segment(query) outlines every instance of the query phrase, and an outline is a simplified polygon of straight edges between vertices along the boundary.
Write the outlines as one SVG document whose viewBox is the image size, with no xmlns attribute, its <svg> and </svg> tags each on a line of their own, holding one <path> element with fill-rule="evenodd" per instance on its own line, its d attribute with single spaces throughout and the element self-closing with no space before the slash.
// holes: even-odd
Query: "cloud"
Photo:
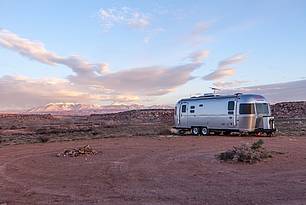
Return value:
<svg viewBox="0 0 306 205">
<path fill-rule="evenodd" d="M 1 109 L 29 108 L 35 106 L 37 106 L 49 103 L 64 102 L 87 103 L 95 103 L 108 102 L 115 103 L 134 102 L 140 99 L 136 96 L 128 95 L 122 95 L 106 94 L 102 92 L 98 92 L 90 89 L 81 90 L 77 87 L 71 84 L 68 80 L 55 78 L 34 79 L 26 77 L 14 76 L 4 76 L 0 78 L 0 95 L 1 99 L 0 103 Z"/>
<path fill-rule="evenodd" d="M 56 78 L 50 79 L 46 78 L 40 79 L 34 79 L 26 77 L 14 76 L 6 76 L 0 77 L 0 103 L 1 109 L 29 108 L 49 103 L 62 102 L 89 103 L 100 104 L 101 102 L 116 103 L 132 103 L 139 102 L 141 96 L 158 96 L 166 94 L 173 91 L 179 86 L 193 79 L 191 72 L 200 67 L 200 64 L 189 64 L 170 68 L 166 67 L 157 67 L 135 68 L 101 76 L 92 76 L 92 82 L 87 77 L 83 78 L 79 76 L 73 76 L 67 79 L 60 79 Z M 83 80 L 83 82 L 78 82 L 78 80 Z"/>
<path fill-rule="evenodd" d="M 306 80 L 301 80 L 299 81 L 295 81 L 280 83 L 271 84 L 246 87 L 224 90 L 220 93 L 225 94 L 231 94 L 239 92 L 243 93 L 247 93 L 260 94 L 266 97 L 269 102 L 274 103 L 288 101 L 302 101 L 306 100 Z"/>
<path fill-rule="evenodd" d="M 196 63 L 200 63 L 209 56 L 209 51 L 207 50 L 199 50 L 201 51 L 196 51 L 190 54 L 188 57 L 191 61 L 192 62 Z"/>
<path fill-rule="evenodd" d="M 149 22 L 148 18 L 139 13 L 134 13 L 133 16 L 133 18 L 128 21 L 128 25 L 131 27 L 136 28 L 145 28 L 145 27 L 149 26 L 150 22 Z"/>
<path fill-rule="evenodd" d="M 246 57 L 247 56 L 243 53 L 239 53 L 239 54 L 234 55 L 226 59 L 221 61 L 219 64 L 219 68 L 229 66 L 227 65 L 236 64 L 242 62 Z"/>
<path fill-rule="evenodd" d="M 23 108 L 24 109 L 49 103 L 64 102 L 87 103 L 102 103 L 100 102 L 122 103 L 137 102 L 140 98 L 136 95 L 117 95 L 100 93 L 96 91 L 88 91 L 84 92 L 73 86 L 68 80 L 54 78 L 56 79 L 34 79 L 26 77 L 14 76 L 4 76 L 0 78 L 0 94 L 1 98 L 0 105 L 2 110 L 7 109 Z M 264 95 L 269 101 L 273 103 L 287 101 L 295 101 L 306 100 L 306 80 L 302 80 L 298 81 L 295 81 L 273 84 L 238 88 L 234 89 L 222 90 L 220 94 L 231 94 L 239 92 L 246 93 L 251 93 Z M 293 90 L 295 94 L 292 95 Z"/>
<path fill-rule="evenodd" d="M 236 73 L 235 69 L 231 68 L 221 68 L 223 69 L 218 69 L 215 71 L 203 77 L 205 78 L 202 79 L 210 81 L 214 81 L 222 79 L 227 77 L 232 76 Z"/>
<path fill-rule="evenodd" d="M 16 34 L 4 29 L 0 29 L 0 44 L 4 47 L 12 50 L 20 54 L 33 60 L 35 60 L 45 64 L 53 65 L 60 64 L 67 66 L 73 70 L 77 75 L 91 74 L 95 72 L 99 73 L 99 74 L 103 73 L 107 71 L 107 64 L 103 63 L 95 64 L 90 63 L 86 60 L 79 56 L 62 57 L 54 53 L 49 51 L 44 47 L 43 43 L 36 41 L 32 41 L 28 39 L 21 37 Z"/>
<path fill-rule="evenodd" d="M 110 9 L 101 8 L 99 11 L 99 16 L 101 20 L 101 24 L 103 28 L 104 31 L 108 31 L 113 27 L 116 25 L 126 25 L 132 28 L 145 28 L 149 26 L 150 24 L 149 16 L 135 9 L 130 8 L 126 7 L 121 7 L 123 8 L 108 8 Z"/>
<path fill-rule="evenodd" d="M 94 97 L 86 93 L 83 93 L 73 89 L 72 88 L 68 81 L 60 79 L 32 79 L 24 77 L 8 76 L 4 76 L 0 78 L 0 94 L 1 98 L 0 105 L 3 107 L 11 106 L 9 107 L 18 107 L 22 108 L 26 107 L 39 105 L 44 104 L 51 102 L 73 102 L 77 99 L 84 102 L 87 101 L 91 101 Z"/>
<path fill-rule="evenodd" d="M 243 84 L 248 83 L 251 81 L 241 80 L 236 80 L 234 81 L 225 82 L 223 81 L 214 82 L 213 85 L 214 87 L 221 88 L 230 88 L 228 87 L 235 88 L 239 87 Z"/>
<path fill-rule="evenodd" d="M 105 88 L 115 90 L 118 92 L 123 93 L 138 95 L 149 96 L 154 96 L 163 95 L 172 91 L 177 87 L 184 84 L 194 78 L 190 75 L 193 71 L 202 65 L 194 63 L 185 65 L 172 67 L 158 67 L 158 66 L 142 68 L 137 68 L 126 70 L 121 71 L 102 76 L 99 79 L 101 83 Z"/>
<path fill-rule="evenodd" d="M 232 56 L 219 62 L 218 67 L 216 70 L 207 75 L 203 77 L 204 80 L 213 81 L 218 81 L 227 77 L 233 76 L 236 73 L 235 68 L 229 67 L 230 66 L 233 64 L 235 64 L 239 63 L 245 59 L 246 57 L 246 55 L 242 53 L 240 53 Z"/>
<path fill-rule="evenodd" d="M 190 75 L 192 71 L 201 65 L 197 63 L 174 67 L 152 67 L 136 68 L 115 73 L 108 72 L 108 64 L 93 64 L 85 60 L 79 56 L 62 57 L 46 50 L 42 43 L 34 42 L 18 36 L 11 32 L 5 30 L 0 33 L 0 44 L 25 56 L 43 63 L 54 65 L 55 64 L 60 64 L 65 65 L 72 69 L 76 75 L 72 75 L 68 77 L 69 81 L 81 86 L 89 86 L 110 89 L 114 92 L 123 92 L 136 93 L 142 95 L 150 95 L 165 94 L 176 87 L 185 83 L 192 78 Z M 197 59 L 203 58 L 204 53 L 198 53 Z"/>
<path fill-rule="evenodd" d="M 75 79 L 50 79 L 46 78 L 42 79 L 34 79 L 26 77 L 14 76 L 6 76 L 0 77 L 0 95 L 1 99 L 0 103 L 1 109 L 27 108 L 41 105 L 49 103 L 61 102 L 90 103 L 98 104 L 102 102 L 115 103 L 123 103 L 138 102 L 141 96 L 158 96 L 166 94 L 173 91 L 179 86 L 193 79 L 190 73 L 200 66 L 200 64 L 189 64 L 170 68 L 166 67 L 159 67 L 137 68 L 116 72 L 101 76 L 96 76 L 93 81 L 87 82 L 88 78 L 83 79 L 78 76 L 73 76 L 79 80 L 85 80 L 81 83 L 73 83 Z"/>
<path fill-rule="evenodd" d="M 23 38 L 9 31 L 1 29 L 0 32 L 0 45 L 16 52 L 26 57 L 45 64 L 54 65 L 64 65 L 70 68 L 75 73 L 64 79 L 58 79 L 54 80 L 46 79 L 34 79 L 23 77 L 10 76 L 0 77 L 0 96 L 3 104 L 24 106 L 30 104 L 34 106 L 44 103 L 65 101 L 66 102 L 95 102 L 100 101 L 121 102 L 139 100 L 139 96 L 160 96 L 170 92 L 194 78 L 190 74 L 202 65 L 199 63 L 193 63 L 177 66 L 157 66 L 137 68 L 133 68 L 116 72 L 109 71 L 109 65 L 102 63 L 94 64 L 77 55 L 73 56 L 63 57 L 46 49 L 42 43 Z M 203 55 L 197 58 L 203 58 Z"/>
<path fill-rule="evenodd" d="M 207 31 L 209 28 L 211 24 L 210 22 L 202 21 L 198 22 L 195 25 L 193 31 L 192 29 L 192 34 L 193 36 L 200 35 Z"/>
<path fill-rule="evenodd" d="M 192 46 L 198 46 L 204 43 L 207 43 L 212 41 L 213 39 L 211 35 L 210 37 L 207 33 L 212 23 L 213 22 L 201 21 L 199 22 L 197 22 L 190 33 L 185 37 L 185 41 Z"/>
<path fill-rule="evenodd" d="M 51 52 L 47 51 L 42 43 L 28 40 L 29 39 L 22 38 L 17 35 L 16 34 L 9 31 L 8 30 L 0 29 L 0 45 L 1 45 L 7 48 L 18 52 L 18 53 L 31 59 L 33 59 L 46 64 L 54 65 L 53 59 L 56 59 L 58 56 Z"/>
</svg>

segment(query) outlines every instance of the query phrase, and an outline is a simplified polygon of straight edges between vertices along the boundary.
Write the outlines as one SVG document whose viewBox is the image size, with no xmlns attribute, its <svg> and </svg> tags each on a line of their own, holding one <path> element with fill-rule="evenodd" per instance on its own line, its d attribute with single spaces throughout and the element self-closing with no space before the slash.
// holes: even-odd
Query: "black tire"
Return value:
<svg viewBox="0 0 306 205">
<path fill-rule="evenodd" d="M 205 136 L 209 135 L 209 129 L 206 127 L 202 127 L 201 130 L 201 134 Z"/>
<path fill-rule="evenodd" d="M 200 130 L 199 127 L 192 127 L 191 129 L 191 133 L 196 136 L 200 134 Z"/>
</svg>

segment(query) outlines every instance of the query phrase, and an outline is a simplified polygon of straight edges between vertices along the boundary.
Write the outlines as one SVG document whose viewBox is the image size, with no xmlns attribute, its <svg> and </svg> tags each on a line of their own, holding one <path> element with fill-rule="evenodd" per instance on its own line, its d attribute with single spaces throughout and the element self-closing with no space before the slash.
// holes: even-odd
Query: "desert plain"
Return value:
<svg viewBox="0 0 306 205">
<path fill-rule="evenodd" d="M 178 135 L 171 132 L 171 127 L 173 123 L 173 110 L 136 110 L 119 113 L 82 116 L 68 116 L 17 114 L 0 114 L 0 205 L 20 204 L 183 204 L 306 204 L 306 122 L 304 105 L 288 103 L 272 107 L 276 120 L 277 134 L 272 137 L 259 136 L 219 135 L 204 136 Z M 261 138 L 266 148 L 274 153 L 273 157 L 254 164 L 221 162 L 216 158 L 216 154 L 238 145 L 246 143 L 252 143 Z M 57 156 L 66 149 L 90 145 L 97 153 L 93 155 L 87 155 L 76 157 Z"/>
</svg>

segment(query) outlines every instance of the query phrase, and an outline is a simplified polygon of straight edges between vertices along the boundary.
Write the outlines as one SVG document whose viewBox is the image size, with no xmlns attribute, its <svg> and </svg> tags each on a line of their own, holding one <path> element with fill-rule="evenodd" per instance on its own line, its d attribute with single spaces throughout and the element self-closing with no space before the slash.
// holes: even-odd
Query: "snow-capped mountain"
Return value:
<svg viewBox="0 0 306 205">
<path fill-rule="evenodd" d="M 49 104 L 42 106 L 33 108 L 28 110 L 27 112 L 35 113 L 44 112 L 50 112 L 67 111 L 76 111 L 85 110 L 100 109 L 100 106 L 98 105 L 85 104 L 71 103 L 49 103 Z"/>
<path fill-rule="evenodd" d="M 127 105 L 99 105 L 91 104 L 69 103 L 49 103 L 49 104 L 42 106 L 32 108 L 26 111 L 25 113 L 30 114 L 44 114 L 65 115 L 85 115 L 96 114 L 113 113 L 131 110 L 140 109 L 172 109 L 173 107 L 165 105 L 161 105 L 147 106 L 137 104 Z"/>
</svg>

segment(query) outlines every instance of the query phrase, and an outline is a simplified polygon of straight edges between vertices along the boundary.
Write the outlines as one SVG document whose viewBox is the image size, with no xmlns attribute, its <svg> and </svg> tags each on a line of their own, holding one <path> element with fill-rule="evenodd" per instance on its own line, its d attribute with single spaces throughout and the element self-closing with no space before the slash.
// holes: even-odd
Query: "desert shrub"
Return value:
<svg viewBox="0 0 306 205">
<path fill-rule="evenodd" d="M 64 157 L 68 156 L 69 157 L 77 157 L 83 155 L 93 155 L 97 154 L 97 150 L 96 152 L 90 145 L 88 145 L 81 147 L 77 148 L 69 149 L 64 150 L 64 152 L 59 153 L 58 152 L 57 157 L 65 156 Z"/>
<path fill-rule="evenodd" d="M 47 129 L 43 128 L 39 128 L 38 130 L 37 128 L 35 132 L 38 134 L 47 134 L 48 133 Z"/>
<path fill-rule="evenodd" d="M 235 146 L 231 149 L 221 153 L 217 155 L 217 159 L 224 161 L 242 162 L 249 163 L 254 163 L 262 160 L 268 158 L 272 157 L 271 152 L 267 151 L 263 146 L 264 142 L 260 139 L 252 144 L 252 145 L 247 144 L 243 144 L 239 146 L 235 147 Z"/>
<path fill-rule="evenodd" d="M 38 137 L 39 142 L 44 143 L 48 142 L 48 141 L 51 139 L 47 136 L 42 135 Z"/>
<path fill-rule="evenodd" d="M 18 129 L 17 126 L 13 125 L 10 127 L 10 130 L 14 130 Z"/>
<path fill-rule="evenodd" d="M 156 135 L 156 133 L 148 131 L 136 131 L 131 134 L 134 136 L 149 136 Z"/>
<path fill-rule="evenodd" d="M 161 135 L 171 135 L 172 134 L 170 130 L 167 128 L 164 128 L 160 129 L 158 134 Z"/>
<path fill-rule="evenodd" d="M 109 120 L 107 121 L 103 121 L 103 125 L 105 125 L 102 127 L 109 128 L 115 128 L 119 126 L 121 124 L 118 122 L 113 120 Z"/>
<path fill-rule="evenodd" d="M 94 135 L 94 136 L 100 134 L 96 131 L 91 131 L 91 134 Z"/>
<path fill-rule="evenodd" d="M 251 145 L 251 149 L 255 150 L 258 149 L 262 148 L 262 147 L 264 143 L 265 142 L 261 139 L 259 139 L 259 140 L 255 142 Z"/>
</svg>

